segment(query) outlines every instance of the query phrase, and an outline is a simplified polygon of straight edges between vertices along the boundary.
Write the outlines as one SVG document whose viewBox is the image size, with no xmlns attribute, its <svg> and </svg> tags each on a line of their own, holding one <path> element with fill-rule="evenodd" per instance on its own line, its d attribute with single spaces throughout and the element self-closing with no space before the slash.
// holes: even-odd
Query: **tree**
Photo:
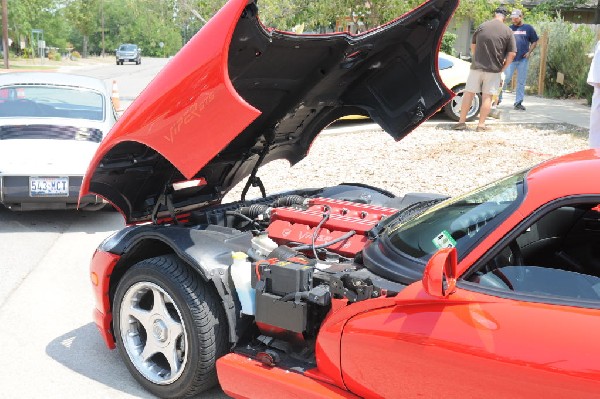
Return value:
<svg viewBox="0 0 600 399">
<path fill-rule="evenodd" d="M 47 0 L 8 0 L 8 10 L 9 32 L 9 36 L 13 41 L 12 47 L 15 49 L 20 49 L 21 39 L 25 39 L 26 47 L 30 48 L 34 46 L 34 43 L 29 43 L 32 29 L 44 29 L 48 21 L 52 16 L 52 11 L 57 8 L 57 1 Z"/>
<path fill-rule="evenodd" d="M 85 59 L 88 55 L 88 45 L 90 36 L 99 30 L 100 13 L 99 0 L 68 0 L 65 9 L 65 16 L 72 25 L 82 36 L 83 41 L 82 48 L 82 55 Z"/>
</svg>

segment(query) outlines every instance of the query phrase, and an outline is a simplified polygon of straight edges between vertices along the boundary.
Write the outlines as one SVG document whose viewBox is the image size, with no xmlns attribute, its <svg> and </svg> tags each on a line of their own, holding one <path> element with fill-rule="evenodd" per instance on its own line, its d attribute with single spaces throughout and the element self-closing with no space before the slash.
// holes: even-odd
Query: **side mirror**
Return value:
<svg viewBox="0 0 600 399">
<path fill-rule="evenodd" d="M 446 298 L 455 291 L 456 283 L 457 253 L 456 248 L 442 248 L 432 256 L 426 266 L 422 280 L 423 286 L 426 292 L 430 295 L 442 298 Z"/>
</svg>

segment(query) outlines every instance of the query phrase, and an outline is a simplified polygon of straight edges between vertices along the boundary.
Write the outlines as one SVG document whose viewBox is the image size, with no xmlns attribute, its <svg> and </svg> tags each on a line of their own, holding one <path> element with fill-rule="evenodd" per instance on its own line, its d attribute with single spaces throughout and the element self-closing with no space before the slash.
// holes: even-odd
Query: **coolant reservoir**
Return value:
<svg viewBox="0 0 600 399">
<path fill-rule="evenodd" d="M 242 313 L 249 315 L 255 315 L 255 289 L 252 288 L 251 281 L 252 265 L 247 259 L 247 254 L 242 252 L 232 252 L 232 256 L 233 262 L 230 268 L 230 274 L 234 283 L 236 291 L 242 307 Z"/>
<path fill-rule="evenodd" d="M 267 234 L 262 234 L 255 237 L 253 237 L 251 241 L 252 247 L 258 254 L 263 256 L 268 257 L 270 253 L 278 247 L 278 244 L 270 238 L 269 238 Z"/>
</svg>

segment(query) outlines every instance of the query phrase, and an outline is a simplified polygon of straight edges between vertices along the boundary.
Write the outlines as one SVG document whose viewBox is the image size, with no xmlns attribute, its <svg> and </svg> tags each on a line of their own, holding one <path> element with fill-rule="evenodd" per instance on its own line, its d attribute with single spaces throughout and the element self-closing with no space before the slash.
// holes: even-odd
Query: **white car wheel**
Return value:
<svg viewBox="0 0 600 399">
<path fill-rule="evenodd" d="M 448 117 L 454 120 L 458 121 L 460 117 L 460 113 L 461 109 L 463 96 L 464 92 L 464 86 L 460 85 L 452 89 L 456 94 L 454 98 L 450 102 L 444 106 L 444 111 Z M 474 97 L 468 112 L 466 120 L 470 121 L 476 118 L 480 112 L 481 104 L 481 94 L 474 95 Z"/>
</svg>

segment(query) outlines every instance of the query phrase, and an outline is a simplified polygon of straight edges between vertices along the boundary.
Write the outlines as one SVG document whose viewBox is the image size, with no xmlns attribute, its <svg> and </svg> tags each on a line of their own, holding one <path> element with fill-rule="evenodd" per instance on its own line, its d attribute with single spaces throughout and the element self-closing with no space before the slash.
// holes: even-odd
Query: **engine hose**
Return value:
<svg viewBox="0 0 600 399">
<path fill-rule="evenodd" d="M 272 207 L 280 207 L 284 206 L 288 207 L 294 205 L 302 205 L 306 199 L 302 196 L 298 195 L 290 195 L 282 197 L 281 197 L 272 202 Z"/>
<path fill-rule="evenodd" d="M 293 250 L 300 251 L 308 250 L 314 248 L 314 249 L 318 249 L 325 248 L 332 245 L 345 240 L 351 237 L 355 234 L 356 234 L 356 231 L 352 230 L 345 234 L 335 239 L 325 243 L 317 245 L 305 245 L 293 247 Z"/>
<path fill-rule="evenodd" d="M 322 219 L 319 223 L 314 230 L 312 235 L 311 246 L 314 257 L 317 260 L 319 260 L 318 253 L 317 255 L 316 248 L 317 250 L 315 243 L 321 228 L 323 225 L 329 218 L 331 214 L 331 208 L 325 204 L 324 208 L 325 212 Z"/>
<path fill-rule="evenodd" d="M 233 211 L 226 211 L 225 214 L 228 215 L 238 217 L 243 219 L 247 221 L 256 225 L 256 221 L 253 219 L 241 213 Z"/>
<path fill-rule="evenodd" d="M 253 219 L 258 217 L 259 215 L 263 214 L 269 209 L 269 205 L 257 204 L 253 204 L 248 207 L 243 207 L 239 209 L 240 213 Z"/>
<path fill-rule="evenodd" d="M 302 292 L 295 292 L 289 293 L 280 298 L 280 301 L 289 301 L 293 299 L 295 302 L 299 302 L 301 298 L 302 299 L 306 299 L 310 296 L 308 291 L 304 291 Z"/>
<path fill-rule="evenodd" d="M 284 245 L 280 245 L 271 252 L 266 258 L 275 258 L 281 260 L 286 261 L 291 258 L 305 257 L 304 255 L 294 249 Z"/>
</svg>

